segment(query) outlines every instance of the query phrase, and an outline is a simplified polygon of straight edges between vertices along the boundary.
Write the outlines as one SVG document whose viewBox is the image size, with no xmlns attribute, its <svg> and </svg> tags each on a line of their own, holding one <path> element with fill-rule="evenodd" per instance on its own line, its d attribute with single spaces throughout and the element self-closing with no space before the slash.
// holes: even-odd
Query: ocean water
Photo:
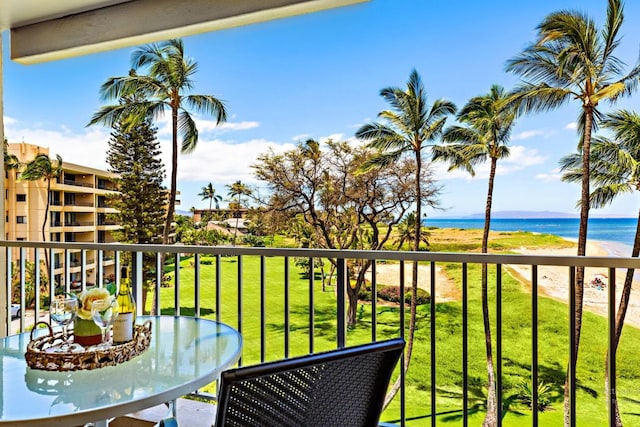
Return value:
<svg viewBox="0 0 640 427">
<path fill-rule="evenodd" d="M 598 241 L 611 255 L 624 256 L 630 256 L 636 229 L 637 218 L 590 218 L 588 226 L 588 239 Z M 491 231 L 525 231 L 558 235 L 567 239 L 578 240 L 579 218 L 519 218 L 515 219 L 491 219 Z M 453 228 L 465 229 L 484 228 L 484 219 L 456 219 L 452 218 L 434 219 L 428 218 L 422 222 L 426 227 Z"/>
</svg>

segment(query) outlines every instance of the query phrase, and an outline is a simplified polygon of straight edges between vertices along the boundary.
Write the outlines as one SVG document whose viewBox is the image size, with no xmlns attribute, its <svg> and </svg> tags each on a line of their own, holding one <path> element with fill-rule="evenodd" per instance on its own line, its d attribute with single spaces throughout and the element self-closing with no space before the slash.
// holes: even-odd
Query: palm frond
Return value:
<svg viewBox="0 0 640 427">
<path fill-rule="evenodd" d="M 198 131 L 196 125 L 194 121 L 189 113 L 184 110 L 180 112 L 178 119 L 178 127 L 182 142 L 181 145 L 181 153 L 191 153 L 196 147 L 198 140 Z"/>
<path fill-rule="evenodd" d="M 190 108 L 198 112 L 202 112 L 209 115 L 214 116 L 216 120 L 216 124 L 221 124 L 227 120 L 227 113 L 225 103 L 212 95 L 189 95 L 182 98 L 182 101 Z"/>
</svg>

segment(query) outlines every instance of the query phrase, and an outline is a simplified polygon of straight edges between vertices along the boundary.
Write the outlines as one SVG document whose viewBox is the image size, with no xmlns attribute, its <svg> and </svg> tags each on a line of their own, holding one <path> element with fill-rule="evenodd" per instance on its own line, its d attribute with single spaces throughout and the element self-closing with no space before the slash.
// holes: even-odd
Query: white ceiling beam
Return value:
<svg viewBox="0 0 640 427">
<path fill-rule="evenodd" d="M 292 16 L 368 1 L 363 0 L 156 0 L 133 0 L 128 2 L 11 29 L 11 58 L 19 63 L 30 64 L 153 42 Z"/>
</svg>

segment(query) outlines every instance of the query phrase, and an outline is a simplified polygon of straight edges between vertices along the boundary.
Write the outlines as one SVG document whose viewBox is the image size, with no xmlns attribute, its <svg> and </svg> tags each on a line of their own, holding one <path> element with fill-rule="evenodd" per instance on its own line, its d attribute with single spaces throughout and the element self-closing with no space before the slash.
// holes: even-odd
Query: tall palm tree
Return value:
<svg viewBox="0 0 640 427">
<path fill-rule="evenodd" d="M 634 91 L 640 75 L 640 66 L 636 65 L 629 74 L 623 75 L 622 62 L 613 54 L 620 42 L 618 34 L 624 19 L 622 0 L 608 0 L 607 14 L 604 26 L 599 29 L 594 21 L 583 13 L 572 11 L 558 11 L 547 16 L 537 28 L 538 34 L 536 41 L 507 63 L 507 70 L 522 76 L 526 80 L 516 91 L 514 101 L 521 112 L 545 111 L 557 108 L 573 99 L 577 100 L 581 107 L 578 122 L 579 146 L 581 150 L 582 162 L 585 172 L 581 179 L 580 216 L 577 255 L 584 256 L 586 251 L 587 228 L 589 212 L 589 194 L 590 148 L 592 131 L 597 129 L 602 113 L 598 108 L 602 101 L 613 101 Z M 584 268 L 577 268 L 575 285 L 575 328 L 573 332 L 575 338 L 574 357 L 569 362 L 569 368 L 573 373 L 577 362 L 583 311 Z M 567 377 L 565 384 L 565 426 L 570 422 L 570 397 Z"/>
<path fill-rule="evenodd" d="M 203 200 L 209 199 L 210 203 L 209 208 L 211 212 L 212 204 L 215 200 L 216 209 L 220 210 L 219 209 L 219 202 L 222 201 L 222 196 L 216 194 L 216 191 L 211 182 L 207 186 L 203 187 L 201 193 L 198 194 L 198 196 L 201 196 Z"/>
<path fill-rule="evenodd" d="M 633 193 L 640 190 L 640 114 L 625 110 L 621 110 L 606 116 L 602 123 L 603 127 L 613 132 L 614 140 L 606 138 L 595 138 L 591 148 L 590 179 L 597 187 L 590 193 L 590 203 L 592 208 L 601 208 L 612 203 L 616 197 L 620 195 Z M 614 348 L 617 349 L 621 335 L 628 306 L 634 274 L 634 269 L 628 269 L 625 276 L 621 297 L 616 315 Z M 582 178 L 582 162 L 580 154 L 572 154 L 561 159 L 561 168 L 564 172 L 563 180 L 571 182 L 580 182 Z M 639 213 L 631 256 L 637 258 L 640 254 L 640 210 Z M 613 402 L 616 416 L 616 426 L 623 426 L 615 392 L 610 398 Z M 611 355 L 607 353 L 605 380 L 608 382 L 609 375 L 608 368 L 608 360 Z"/>
<path fill-rule="evenodd" d="M 508 157 L 510 153 L 508 142 L 514 124 L 515 112 L 508 102 L 510 96 L 501 86 L 493 85 L 487 95 L 472 98 L 458 114 L 457 120 L 466 126 L 451 126 L 444 132 L 443 139 L 447 144 L 434 147 L 434 160 L 444 160 L 450 163 L 449 171 L 460 168 L 467 170 L 473 177 L 475 174 L 474 166 L 489 159 L 490 163 L 482 243 L 482 253 L 487 253 L 490 226 L 494 184 L 498 160 Z M 487 411 L 483 426 L 497 425 L 497 396 L 495 372 L 493 361 L 488 296 L 487 264 L 482 264 L 482 305 L 488 378 Z"/>
<path fill-rule="evenodd" d="M 234 215 L 236 220 L 236 224 L 234 232 L 233 244 L 235 247 L 237 236 L 238 228 L 238 224 L 240 216 L 240 211 L 242 204 L 242 196 L 248 196 L 252 194 L 251 189 L 239 180 L 238 180 L 233 183 L 226 186 L 228 190 L 228 196 L 231 200 L 237 197 L 236 206 L 236 214 Z"/>
<path fill-rule="evenodd" d="M 422 172 L 422 150 L 433 143 L 440 137 L 448 115 L 455 113 L 456 108 L 454 104 L 444 99 L 436 100 L 430 107 L 427 103 L 427 94 L 417 70 L 411 70 L 406 89 L 391 87 L 381 89 L 380 94 L 390 105 L 392 109 L 381 111 L 377 116 L 385 122 L 364 124 L 355 134 L 359 138 L 368 141 L 368 146 L 380 151 L 365 167 L 384 167 L 394 164 L 407 155 L 413 156 L 415 160 L 415 168 L 416 218 L 413 250 L 419 251 L 423 199 L 421 191 L 420 180 Z M 408 369 L 412 352 L 416 318 L 418 263 L 413 262 L 412 276 L 409 331 L 404 363 L 404 370 Z M 394 397 L 401 385 L 396 381 L 386 400 L 385 405 Z"/>
<path fill-rule="evenodd" d="M 63 162 L 60 155 L 56 155 L 56 160 L 55 164 L 51 160 L 47 154 L 39 153 L 33 160 L 27 163 L 24 170 L 20 176 L 20 180 L 33 181 L 44 179 L 47 185 L 46 190 L 46 206 L 41 230 L 43 242 L 47 240 L 45 231 L 48 220 L 48 216 L 51 198 L 50 193 L 51 181 L 60 177 L 62 173 L 62 168 Z M 49 271 L 49 264 L 48 251 L 45 250 L 45 259 L 47 275 Z"/>
<path fill-rule="evenodd" d="M 177 185 L 178 150 L 178 134 L 181 136 L 181 153 L 190 153 L 196 148 L 198 141 L 198 132 L 194 119 L 188 109 L 215 117 L 217 124 L 226 121 L 227 113 L 223 102 L 212 95 L 196 95 L 187 93 L 194 87 L 193 76 L 197 70 L 197 62 L 185 56 L 183 42 L 179 39 L 173 39 L 165 42 L 146 45 L 135 50 L 132 54 L 132 70 L 128 76 L 110 77 L 101 87 L 100 92 L 103 100 L 119 100 L 126 96 L 134 99 L 131 103 L 120 103 L 103 107 L 93 115 L 89 125 L 100 123 L 111 127 L 123 116 L 131 115 L 131 127 L 150 116 L 158 118 L 167 110 L 171 112 L 172 142 L 172 152 L 170 194 L 163 234 L 163 243 L 167 244 L 175 209 Z M 142 69 L 148 74 L 137 74 Z"/>
</svg>

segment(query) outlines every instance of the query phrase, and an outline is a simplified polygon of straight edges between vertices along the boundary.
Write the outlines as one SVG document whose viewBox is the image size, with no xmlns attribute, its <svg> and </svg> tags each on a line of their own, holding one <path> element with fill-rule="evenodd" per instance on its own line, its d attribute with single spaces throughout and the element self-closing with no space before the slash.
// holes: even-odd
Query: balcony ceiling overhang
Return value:
<svg viewBox="0 0 640 427">
<path fill-rule="evenodd" d="M 11 30 L 11 58 L 19 63 L 30 64 L 136 45 L 260 22 L 363 2 L 369 0 L 0 0 L 0 31 Z"/>
</svg>

